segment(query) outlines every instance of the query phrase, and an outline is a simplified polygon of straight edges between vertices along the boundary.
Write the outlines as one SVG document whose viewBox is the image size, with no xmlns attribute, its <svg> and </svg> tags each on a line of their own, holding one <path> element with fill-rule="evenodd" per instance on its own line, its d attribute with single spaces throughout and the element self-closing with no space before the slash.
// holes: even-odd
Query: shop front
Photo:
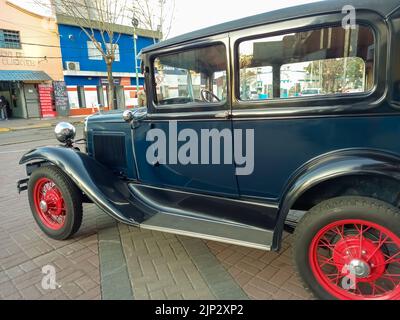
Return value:
<svg viewBox="0 0 400 320">
<path fill-rule="evenodd" d="M 45 102 L 41 101 L 41 97 L 39 89 L 44 85 L 51 83 L 51 79 L 45 72 L 39 71 L 18 71 L 0 70 L 0 96 L 5 97 L 8 105 L 8 113 L 9 118 L 39 118 L 47 114 L 42 112 L 45 110 Z"/>
<path fill-rule="evenodd" d="M 41 71 L 10 71 L 0 70 L 0 96 L 4 97 L 9 107 L 8 112 L 9 118 L 53 118 L 57 116 L 69 116 L 69 107 L 67 91 L 65 82 L 61 81 L 54 81 L 45 73 Z"/>
<path fill-rule="evenodd" d="M 60 81 L 64 80 L 59 35 L 57 25 L 54 19 L 39 15 L 6 0 L 0 0 L 0 5 L 2 9 L 2 16 L 7 18 L 0 20 L 0 94 L 6 101 L 8 108 L 9 118 L 41 118 L 54 117 L 58 114 L 53 86 L 53 80 Z M 14 23 L 17 21 L 23 21 L 23 23 Z"/>
<path fill-rule="evenodd" d="M 65 76 L 67 86 L 70 111 L 71 116 L 89 115 L 99 111 L 100 109 L 105 110 L 109 110 L 108 101 L 109 101 L 108 92 L 108 79 L 104 76 Z M 114 79 L 114 95 L 113 100 L 115 109 L 123 110 L 136 107 L 138 105 L 137 96 L 137 88 L 134 83 L 134 79 L 130 77 L 120 77 L 116 76 Z M 140 79 L 139 91 L 143 89 L 143 79 Z"/>
</svg>

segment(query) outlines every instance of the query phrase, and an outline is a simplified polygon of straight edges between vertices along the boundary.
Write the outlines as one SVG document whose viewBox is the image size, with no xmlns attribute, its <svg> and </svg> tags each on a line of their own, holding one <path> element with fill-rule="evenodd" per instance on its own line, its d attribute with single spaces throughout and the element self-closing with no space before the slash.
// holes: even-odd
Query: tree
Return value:
<svg viewBox="0 0 400 320">
<path fill-rule="evenodd" d="M 337 93 L 349 89 L 363 89 L 365 74 L 365 69 L 364 62 L 361 58 L 353 57 L 346 58 L 328 59 L 327 60 L 315 61 L 311 62 L 305 69 L 309 80 L 314 80 L 319 79 L 319 85 L 325 94 Z"/>
<path fill-rule="evenodd" d="M 152 30 L 161 33 L 162 39 L 153 38 L 154 43 L 160 40 L 168 39 L 170 33 L 175 14 L 175 0 L 133 0 L 133 5 L 129 11 L 133 18 L 137 19 L 139 22 L 139 24 L 142 28 Z"/>
<path fill-rule="evenodd" d="M 115 32 L 115 24 L 123 24 L 125 18 L 124 13 L 127 7 L 128 0 L 52 0 L 48 1 L 44 0 L 34 0 L 36 4 L 43 6 L 51 7 L 52 11 L 57 15 L 64 15 L 70 17 L 74 22 L 84 33 L 93 44 L 105 62 L 107 67 L 108 89 L 108 105 L 110 109 L 114 109 L 114 95 L 115 87 L 112 69 L 118 48 L 118 44 L 121 34 Z"/>
</svg>

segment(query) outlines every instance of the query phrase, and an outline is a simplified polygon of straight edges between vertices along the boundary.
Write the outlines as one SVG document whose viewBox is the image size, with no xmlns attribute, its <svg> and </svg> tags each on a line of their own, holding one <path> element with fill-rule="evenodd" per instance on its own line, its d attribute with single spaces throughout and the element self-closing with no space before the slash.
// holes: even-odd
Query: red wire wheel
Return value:
<svg viewBox="0 0 400 320">
<path fill-rule="evenodd" d="M 33 194 L 33 198 L 36 211 L 40 219 L 45 226 L 50 229 L 56 231 L 62 229 L 65 224 L 66 218 L 66 211 L 65 202 L 62 194 L 60 190 L 53 181 L 47 178 L 38 179 L 34 186 Z"/>
<path fill-rule="evenodd" d="M 309 261 L 313 274 L 320 285 L 331 295 L 342 300 L 395 300 L 400 299 L 400 238 L 383 226 L 369 221 L 350 219 L 331 223 L 319 231 L 312 240 L 309 249 Z"/>
</svg>

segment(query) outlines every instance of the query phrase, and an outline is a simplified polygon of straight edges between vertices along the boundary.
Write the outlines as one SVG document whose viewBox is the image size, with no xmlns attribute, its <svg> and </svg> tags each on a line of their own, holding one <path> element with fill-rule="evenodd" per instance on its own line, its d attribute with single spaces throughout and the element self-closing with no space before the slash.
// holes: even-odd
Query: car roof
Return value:
<svg viewBox="0 0 400 320">
<path fill-rule="evenodd" d="M 388 0 L 380 1 L 378 6 L 376 0 L 326 0 L 308 4 L 291 7 L 273 11 L 228 22 L 178 36 L 161 42 L 143 49 L 141 53 L 146 53 L 192 40 L 208 37 L 238 30 L 265 24 L 308 16 L 327 13 L 342 12 L 342 8 L 347 5 L 351 5 L 357 10 L 365 10 L 374 11 L 384 17 L 389 17 L 395 10 L 400 8 L 399 0 Z"/>
</svg>

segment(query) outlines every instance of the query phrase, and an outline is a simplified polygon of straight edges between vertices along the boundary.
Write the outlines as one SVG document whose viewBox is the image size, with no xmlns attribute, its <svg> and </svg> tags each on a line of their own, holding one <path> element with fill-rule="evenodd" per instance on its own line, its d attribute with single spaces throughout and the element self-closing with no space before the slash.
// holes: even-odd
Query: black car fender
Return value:
<svg viewBox="0 0 400 320">
<path fill-rule="evenodd" d="M 74 149 L 62 147 L 42 147 L 30 151 L 23 156 L 19 162 L 21 165 L 32 163 L 42 163 L 54 165 L 61 169 L 76 185 L 85 195 L 104 211 L 111 216 L 121 222 L 136 226 L 143 222 L 151 212 L 151 209 L 146 207 L 139 201 L 132 194 L 129 190 L 127 182 L 118 177 L 109 169 L 94 159 L 85 154 Z"/>
<path fill-rule="evenodd" d="M 289 212 L 297 200 L 306 192 L 319 184 L 328 180 L 346 176 L 355 175 L 382 176 L 394 179 L 400 182 L 400 156 L 382 150 L 360 149 L 347 149 L 329 153 L 311 160 L 295 172 L 287 184 L 283 196 L 280 201 L 278 217 L 274 236 L 273 247 L 278 250 L 284 228 L 285 221 Z"/>
</svg>

